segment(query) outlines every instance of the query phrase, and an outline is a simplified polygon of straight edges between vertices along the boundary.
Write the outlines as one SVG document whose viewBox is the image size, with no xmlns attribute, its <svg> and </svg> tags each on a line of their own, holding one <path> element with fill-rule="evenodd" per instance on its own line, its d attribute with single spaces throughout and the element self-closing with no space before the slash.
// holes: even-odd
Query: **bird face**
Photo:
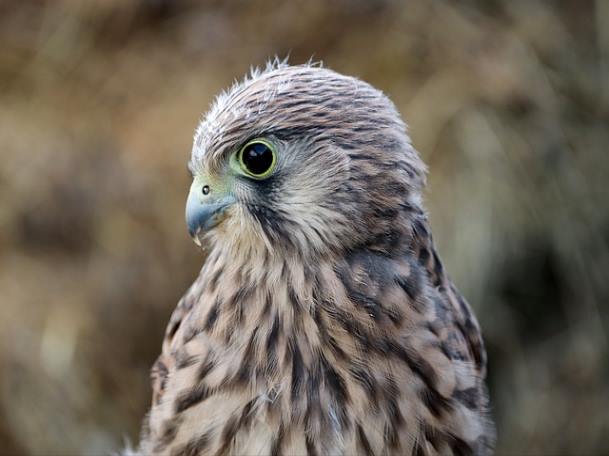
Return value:
<svg viewBox="0 0 609 456">
<path fill-rule="evenodd" d="M 255 181 L 262 181 L 271 176 L 277 163 L 276 145 L 267 140 L 259 138 L 247 142 L 238 152 L 230 155 L 228 166 L 224 171 L 225 176 L 223 180 L 214 179 L 210 176 L 195 176 L 187 202 L 186 215 L 190 235 L 196 238 L 201 230 L 208 230 L 216 226 L 221 220 L 227 209 L 238 200 L 235 197 L 235 178 L 246 178 Z M 245 193 L 246 198 L 243 202 L 247 201 L 248 193 Z"/>
<path fill-rule="evenodd" d="M 398 213 L 399 206 L 418 194 L 423 181 L 423 165 L 411 148 L 403 124 L 391 102 L 380 92 L 363 82 L 320 68 L 308 66 L 287 66 L 278 64 L 236 85 L 218 98 L 196 132 L 190 165 L 193 180 L 186 206 L 186 219 L 189 231 L 196 243 L 218 241 L 241 249 L 293 251 L 305 256 L 350 248 L 356 243 L 370 242 L 387 234 Z"/>
<path fill-rule="evenodd" d="M 347 159 L 339 153 L 322 160 L 316 160 L 316 145 L 309 141 L 291 141 L 269 134 L 265 136 L 245 140 L 217 164 L 195 171 L 186 206 L 186 217 L 189 233 L 199 245 L 204 239 L 220 241 L 243 248 L 263 247 L 272 250 L 284 249 L 319 250 L 329 243 L 338 242 L 337 236 L 350 222 L 338 208 L 336 197 L 341 191 L 340 187 L 347 170 Z"/>
</svg>

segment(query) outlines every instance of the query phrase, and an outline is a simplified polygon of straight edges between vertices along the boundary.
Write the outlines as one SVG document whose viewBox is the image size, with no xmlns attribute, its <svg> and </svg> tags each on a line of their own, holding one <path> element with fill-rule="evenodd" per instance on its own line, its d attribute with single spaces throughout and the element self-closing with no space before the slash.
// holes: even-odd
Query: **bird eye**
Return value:
<svg viewBox="0 0 609 456">
<path fill-rule="evenodd" d="M 241 167 L 247 174 L 253 177 L 261 179 L 268 177 L 272 172 L 276 163 L 276 155 L 273 146 L 265 140 L 257 139 L 249 142 L 241 149 L 238 155 L 238 160 Z"/>
</svg>

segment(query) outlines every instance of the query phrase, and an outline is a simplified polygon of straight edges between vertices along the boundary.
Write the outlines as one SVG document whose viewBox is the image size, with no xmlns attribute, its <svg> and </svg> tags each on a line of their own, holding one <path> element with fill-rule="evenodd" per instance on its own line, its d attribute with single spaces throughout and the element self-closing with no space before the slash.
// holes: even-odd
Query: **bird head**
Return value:
<svg viewBox="0 0 609 456">
<path fill-rule="evenodd" d="M 238 249 L 256 252 L 263 250 L 311 256 L 350 249 L 362 244 L 375 245 L 383 250 L 408 224 L 408 208 L 419 207 L 421 190 L 425 180 L 425 168 L 409 141 L 405 126 L 393 104 L 385 95 L 365 82 L 314 65 L 292 66 L 276 61 L 263 71 L 257 71 L 219 96 L 196 130 L 189 168 L 193 177 L 186 208 L 186 218 L 189 231 L 198 245 L 204 242 L 220 242 Z"/>
</svg>

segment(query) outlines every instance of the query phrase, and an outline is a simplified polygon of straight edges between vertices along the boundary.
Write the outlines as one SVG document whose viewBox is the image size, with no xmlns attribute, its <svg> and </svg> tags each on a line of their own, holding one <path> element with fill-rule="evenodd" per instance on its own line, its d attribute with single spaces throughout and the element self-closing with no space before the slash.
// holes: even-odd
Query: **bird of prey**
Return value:
<svg viewBox="0 0 609 456">
<path fill-rule="evenodd" d="M 495 435 L 485 385 L 486 356 L 477 320 L 445 271 L 435 248 L 421 197 L 427 170 L 413 147 L 396 107 L 383 93 L 364 82 L 313 64 L 294 66 L 276 61 L 220 94 L 196 130 L 189 166 L 193 179 L 186 205 L 186 221 L 192 238 L 208 252 L 200 274 L 177 305 L 166 330 L 162 351 L 152 370 L 153 400 L 142 430 L 139 452 L 145 455 L 374 455 L 491 454 Z"/>
</svg>

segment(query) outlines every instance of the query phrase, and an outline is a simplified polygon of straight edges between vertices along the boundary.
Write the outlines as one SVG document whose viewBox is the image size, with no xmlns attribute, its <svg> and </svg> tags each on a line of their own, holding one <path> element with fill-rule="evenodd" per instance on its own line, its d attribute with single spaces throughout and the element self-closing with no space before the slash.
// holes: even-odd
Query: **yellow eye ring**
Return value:
<svg viewBox="0 0 609 456">
<path fill-rule="evenodd" d="M 245 144 L 240 150 L 237 156 L 238 163 L 242 171 L 249 176 L 258 179 L 265 179 L 271 175 L 276 165 L 277 158 L 274 146 L 269 142 L 263 139 L 254 139 Z"/>
</svg>

